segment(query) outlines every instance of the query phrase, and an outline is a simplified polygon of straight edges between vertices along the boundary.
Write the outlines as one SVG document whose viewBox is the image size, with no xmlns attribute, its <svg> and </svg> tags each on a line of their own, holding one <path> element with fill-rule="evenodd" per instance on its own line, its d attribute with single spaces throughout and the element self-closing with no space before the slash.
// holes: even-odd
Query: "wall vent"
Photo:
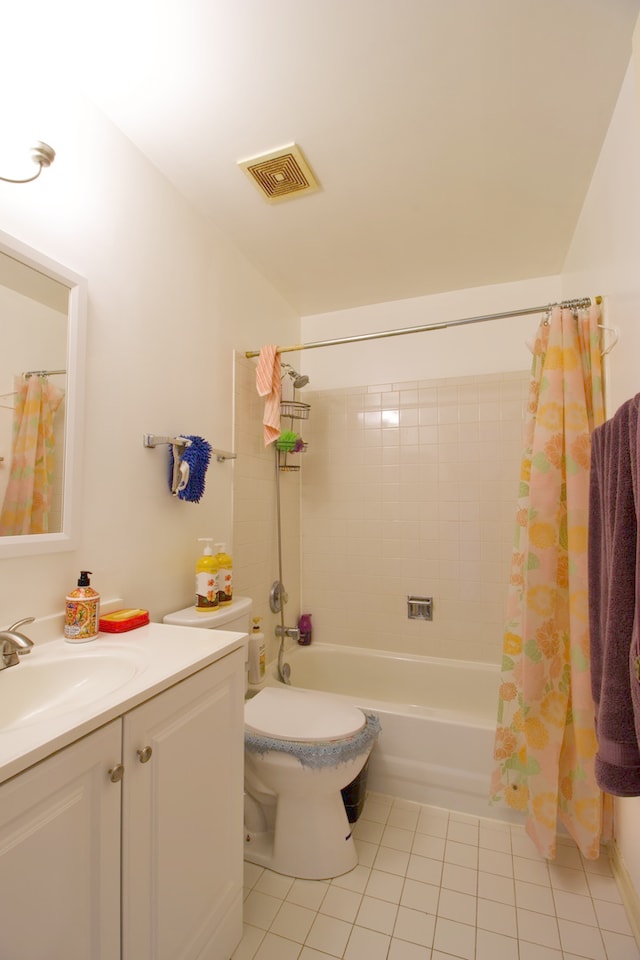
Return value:
<svg viewBox="0 0 640 960">
<path fill-rule="evenodd" d="M 239 162 L 238 164 L 260 189 L 267 201 L 272 203 L 318 190 L 319 185 L 297 144 L 290 144 L 275 151 Z"/>
</svg>

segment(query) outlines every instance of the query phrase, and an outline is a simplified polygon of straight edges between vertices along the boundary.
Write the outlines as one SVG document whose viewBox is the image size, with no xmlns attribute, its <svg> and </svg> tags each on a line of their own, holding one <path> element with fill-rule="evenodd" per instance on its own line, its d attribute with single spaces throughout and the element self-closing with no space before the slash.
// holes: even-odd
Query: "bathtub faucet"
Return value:
<svg viewBox="0 0 640 960">
<path fill-rule="evenodd" d="M 276 636 L 284 639 L 286 637 L 299 641 L 300 637 L 300 632 L 299 628 L 293 627 L 285 627 L 280 625 L 276 625 L 275 630 Z"/>
</svg>

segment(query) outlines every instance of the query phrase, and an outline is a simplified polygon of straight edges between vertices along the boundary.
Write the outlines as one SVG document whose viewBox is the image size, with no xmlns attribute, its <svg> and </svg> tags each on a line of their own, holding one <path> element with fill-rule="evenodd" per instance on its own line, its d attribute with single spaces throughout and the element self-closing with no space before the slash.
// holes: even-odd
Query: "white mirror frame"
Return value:
<svg viewBox="0 0 640 960">
<path fill-rule="evenodd" d="M 85 279 L 38 252 L 0 231 L 0 251 L 51 278 L 69 289 L 67 344 L 65 408 L 64 455 L 62 531 L 54 533 L 0 537 L 0 559 L 12 557 L 67 551 L 77 547 L 81 509 L 83 422 L 84 400 L 87 296 L 87 284 Z"/>
</svg>

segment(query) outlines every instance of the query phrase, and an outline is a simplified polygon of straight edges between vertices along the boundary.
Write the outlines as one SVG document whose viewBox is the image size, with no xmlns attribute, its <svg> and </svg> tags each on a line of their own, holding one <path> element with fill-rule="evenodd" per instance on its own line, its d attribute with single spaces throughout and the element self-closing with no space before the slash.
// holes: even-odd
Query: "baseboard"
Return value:
<svg viewBox="0 0 640 960">
<path fill-rule="evenodd" d="M 609 847 L 609 853 L 612 870 L 620 892 L 629 922 L 637 944 L 640 950 L 640 896 L 633 886 L 631 878 L 621 857 L 617 846 L 614 841 Z"/>
</svg>

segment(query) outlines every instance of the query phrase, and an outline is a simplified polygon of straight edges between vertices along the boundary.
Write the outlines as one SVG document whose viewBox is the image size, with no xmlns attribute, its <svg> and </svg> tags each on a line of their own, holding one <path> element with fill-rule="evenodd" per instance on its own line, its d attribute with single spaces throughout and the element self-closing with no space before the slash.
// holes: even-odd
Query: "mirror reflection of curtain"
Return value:
<svg viewBox="0 0 640 960">
<path fill-rule="evenodd" d="M 54 418 L 65 392 L 51 384 L 46 376 L 32 376 L 28 378 L 17 377 L 13 431 L 13 446 L 10 476 L 0 516 L 0 536 L 47 533 L 49 528 L 49 517 L 54 475 L 55 446 L 54 437 Z"/>
</svg>

